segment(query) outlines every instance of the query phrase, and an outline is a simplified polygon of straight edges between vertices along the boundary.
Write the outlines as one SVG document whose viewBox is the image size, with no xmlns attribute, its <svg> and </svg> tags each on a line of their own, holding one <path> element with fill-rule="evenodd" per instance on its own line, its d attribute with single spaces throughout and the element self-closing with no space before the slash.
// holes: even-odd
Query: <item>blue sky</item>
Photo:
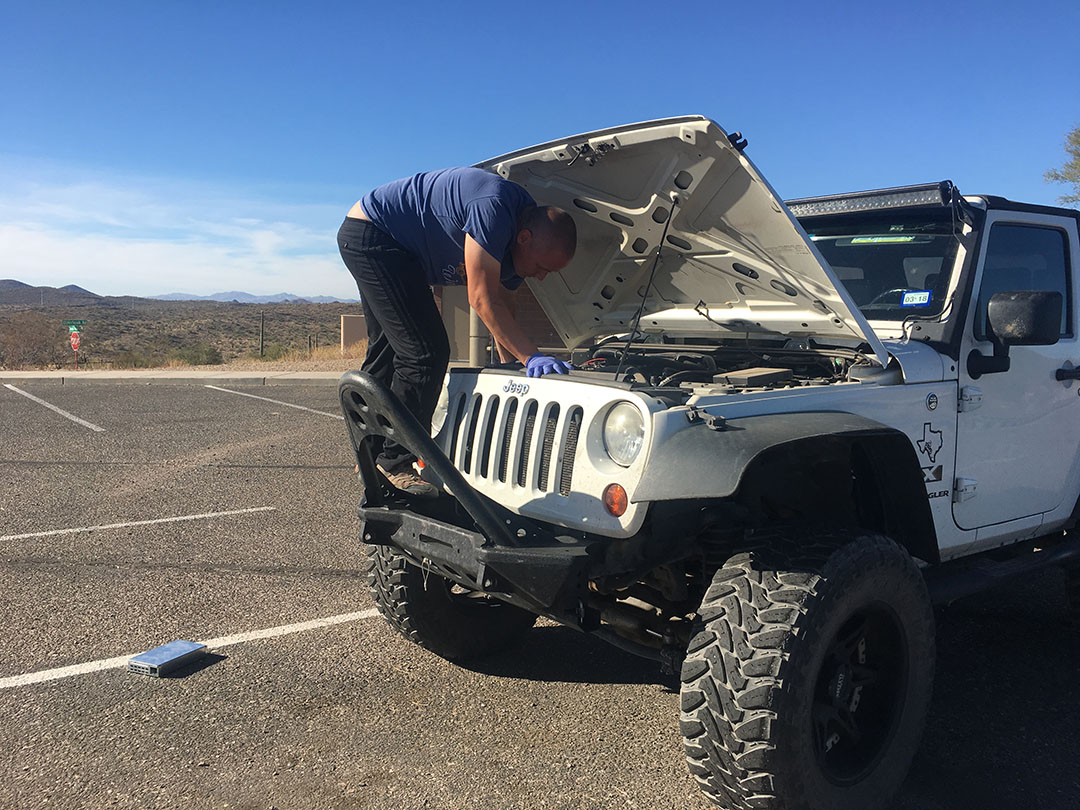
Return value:
<svg viewBox="0 0 1080 810">
<path fill-rule="evenodd" d="M 748 155 L 785 198 L 952 178 L 965 193 L 990 193 L 1051 205 L 1065 189 L 1042 182 L 1044 170 L 1064 163 L 1064 134 L 1080 122 L 1080 3 L 1051 0 L 964 3 L 914 2 L 617 3 L 255 2 L 65 2 L 0 0 L 0 277 L 56 286 L 73 283 L 103 294 L 209 293 L 228 289 L 355 297 L 355 288 L 336 253 L 334 234 L 347 208 L 371 186 L 417 171 L 471 163 L 527 145 L 618 124 L 682 114 L 703 114 L 749 138 Z"/>
</svg>

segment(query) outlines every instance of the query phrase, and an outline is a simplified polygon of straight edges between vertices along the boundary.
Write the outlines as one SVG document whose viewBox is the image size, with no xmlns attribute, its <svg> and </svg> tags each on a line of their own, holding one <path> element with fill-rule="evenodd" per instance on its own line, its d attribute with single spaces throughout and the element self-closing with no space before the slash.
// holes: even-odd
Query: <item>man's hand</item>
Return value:
<svg viewBox="0 0 1080 810">
<path fill-rule="evenodd" d="M 540 353 L 536 353 L 529 357 L 526 366 L 527 376 L 532 377 L 540 377 L 550 373 L 566 374 L 572 367 L 569 363 Z"/>
</svg>

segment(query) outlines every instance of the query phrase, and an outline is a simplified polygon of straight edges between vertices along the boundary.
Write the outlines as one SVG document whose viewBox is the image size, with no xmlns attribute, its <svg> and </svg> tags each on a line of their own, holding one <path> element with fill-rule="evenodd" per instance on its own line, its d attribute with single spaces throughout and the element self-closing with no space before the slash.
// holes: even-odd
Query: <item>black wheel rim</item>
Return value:
<svg viewBox="0 0 1080 810">
<path fill-rule="evenodd" d="M 815 750 L 823 773 L 830 782 L 839 785 L 850 785 L 858 782 L 873 769 L 889 745 L 902 711 L 909 666 L 909 655 L 902 627 L 894 612 L 885 605 L 871 605 L 850 616 L 831 641 L 816 680 L 812 713 L 812 728 Z"/>
</svg>

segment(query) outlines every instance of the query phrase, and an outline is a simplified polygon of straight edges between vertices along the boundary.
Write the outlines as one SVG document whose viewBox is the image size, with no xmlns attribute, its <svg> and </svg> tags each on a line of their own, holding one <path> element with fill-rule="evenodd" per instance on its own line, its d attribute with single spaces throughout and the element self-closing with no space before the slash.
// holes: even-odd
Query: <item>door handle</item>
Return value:
<svg viewBox="0 0 1080 810">
<path fill-rule="evenodd" d="M 1055 378 L 1057 381 L 1076 380 L 1080 379 L 1080 367 L 1073 368 L 1058 368 L 1055 373 Z"/>
</svg>

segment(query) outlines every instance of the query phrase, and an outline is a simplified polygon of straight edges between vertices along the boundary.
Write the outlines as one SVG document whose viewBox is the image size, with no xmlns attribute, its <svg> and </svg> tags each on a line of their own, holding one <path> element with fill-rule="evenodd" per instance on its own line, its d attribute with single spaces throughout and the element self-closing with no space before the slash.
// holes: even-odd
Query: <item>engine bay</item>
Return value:
<svg viewBox="0 0 1080 810">
<path fill-rule="evenodd" d="M 785 339 L 769 341 L 758 338 L 725 342 L 679 343 L 642 342 L 630 345 L 611 339 L 574 353 L 573 361 L 576 369 L 607 377 L 610 381 L 629 385 L 635 389 L 648 389 L 667 398 L 677 397 L 680 391 L 688 396 L 708 390 L 717 393 L 751 389 L 777 389 L 826 385 L 848 380 L 851 367 L 869 363 L 864 354 L 852 349 L 815 346 L 812 341 Z"/>
</svg>

